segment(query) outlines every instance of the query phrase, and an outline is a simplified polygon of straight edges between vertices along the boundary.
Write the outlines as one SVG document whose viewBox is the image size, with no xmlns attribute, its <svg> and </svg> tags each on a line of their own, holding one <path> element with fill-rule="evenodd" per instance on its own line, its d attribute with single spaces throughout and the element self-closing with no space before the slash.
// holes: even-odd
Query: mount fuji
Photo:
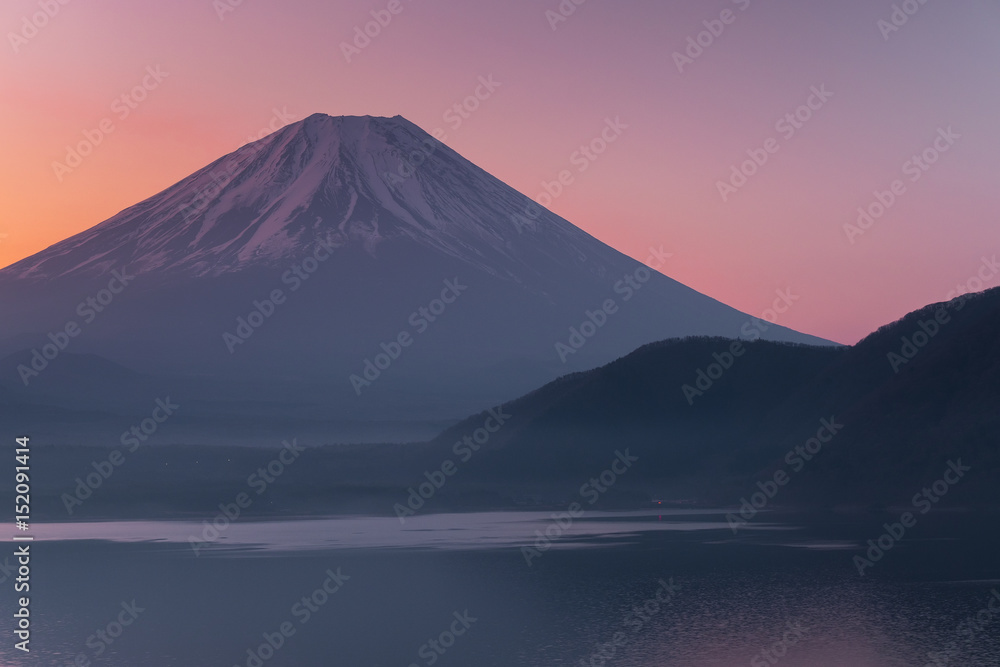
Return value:
<svg viewBox="0 0 1000 667">
<path fill-rule="evenodd" d="M 754 319 L 623 255 L 499 181 L 402 117 L 335 117 L 316 114 L 223 157 L 167 189 L 96 226 L 0 271 L 0 399 L 73 408 L 73 386 L 93 386 L 93 375 L 129 378 L 106 383 L 92 400 L 112 411 L 161 389 L 185 397 L 191 415 L 225 414 L 250 420 L 448 421 L 518 396 L 561 375 L 602 365 L 655 340 L 696 335 L 739 337 Z M 817 345 L 830 342 L 757 320 L 760 338 Z M 33 358 L 42 370 L 25 376 Z"/>
</svg>

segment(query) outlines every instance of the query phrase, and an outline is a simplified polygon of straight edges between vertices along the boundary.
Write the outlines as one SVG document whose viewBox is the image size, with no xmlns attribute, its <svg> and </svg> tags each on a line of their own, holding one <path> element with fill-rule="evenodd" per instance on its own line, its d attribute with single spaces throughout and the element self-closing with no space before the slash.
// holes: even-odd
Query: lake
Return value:
<svg viewBox="0 0 1000 667">
<path fill-rule="evenodd" d="M 394 517 L 336 517 L 256 522 L 236 520 L 194 551 L 188 537 L 204 538 L 202 523 L 175 521 L 36 524 L 31 576 L 33 632 L 30 656 L 13 649 L 13 595 L 2 596 L 5 641 L 0 649 L 2 665 L 305 666 L 349 665 L 353 667 L 617 665 L 632 667 L 768 666 L 1000 665 L 1000 562 L 995 518 L 932 512 L 860 576 L 853 557 L 865 554 L 867 539 L 878 539 L 891 515 L 762 516 L 734 534 L 718 510 L 654 510 L 551 517 L 552 512 L 500 512 L 414 516 L 402 524 Z"/>
</svg>

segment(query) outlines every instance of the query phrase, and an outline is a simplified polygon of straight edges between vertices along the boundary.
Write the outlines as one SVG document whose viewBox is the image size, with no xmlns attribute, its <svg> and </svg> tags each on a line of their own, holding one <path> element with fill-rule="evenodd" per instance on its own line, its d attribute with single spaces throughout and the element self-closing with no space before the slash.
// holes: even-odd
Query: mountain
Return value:
<svg viewBox="0 0 1000 667">
<path fill-rule="evenodd" d="M 603 364 L 655 340 L 692 335 L 738 336 L 751 318 L 617 252 L 483 171 L 403 118 L 333 117 L 317 114 L 229 154 L 156 195 L 98 225 L 0 271 L 0 355 L 36 356 L 47 345 L 56 358 L 35 362 L 47 372 L 73 353 L 99 357 L 109 368 L 121 366 L 208 410 L 224 403 L 226 415 L 259 416 L 261 404 L 295 405 L 295 413 L 311 419 L 377 421 L 454 419 L 525 392 L 563 374 Z M 830 342 L 769 325 L 763 338 L 826 345 Z M 101 393 L 110 406 L 135 395 L 127 381 Z M 16 392 L 37 378 L 20 367 L 11 390 Z M 68 378 L 63 394 L 87 387 Z"/>
<path fill-rule="evenodd" d="M 672 340 L 650 345 L 601 368 L 564 377 L 503 407 L 512 417 L 463 473 L 483 486 L 520 488 L 534 480 L 580 482 L 604 469 L 617 449 L 626 448 L 639 459 L 622 484 L 640 497 L 718 505 L 736 504 L 781 470 L 792 478 L 774 504 L 823 506 L 904 506 L 923 488 L 935 483 L 953 460 L 973 469 L 954 494 L 963 501 L 996 507 L 1000 463 L 1000 288 L 928 306 L 884 327 L 849 348 L 825 348 L 759 341 L 742 344 L 744 350 L 701 395 L 684 392 L 685 385 L 698 389 L 697 373 L 727 354 L 734 341 L 715 338 Z M 433 443 L 438 454 L 483 423 L 484 413 L 453 426 Z M 794 451 L 819 434 L 830 440 L 812 457 Z"/>
<path fill-rule="evenodd" d="M 316 446 L 328 441 L 323 434 L 298 439 L 308 464 L 292 467 L 270 493 L 275 505 L 252 510 L 266 516 L 278 508 L 290 515 L 346 513 L 403 514 L 525 507 L 566 509 L 592 480 L 607 485 L 597 507 L 643 508 L 655 499 L 667 506 L 737 507 L 784 474 L 785 485 L 771 487 L 766 509 L 912 509 L 912 497 L 934 487 L 952 465 L 969 469 L 939 499 L 940 509 L 1000 508 L 996 493 L 1000 480 L 1000 289 L 926 307 L 882 328 L 852 347 L 823 347 L 765 341 L 743 342 L 732 359 L 734 340 L 704 336 L 649 344 L 603 367 L 562 377 L 516 400 L 471 416 L 421 443 Z M 90 518 L 207 515 L 217 510 L 218 497 L 233 497 L 245 488 L 247 472 L 267 462 L 284 436 L 276 435 L 268 452 L 215 439 L 216 446 L 144 447 L 129 457 L 129 475 L 111 478 L 79 514 Z M 33 487 L 39 513 L 55 517 L 65 515 L 61 494 L 95 461 L 107 459 L 109 445 L 60 447 L 41 437 L 32 457 L 48 474 Z M 718 376 L 699 396 L 684 389 L 699 386 L 699 370 Z M 620 453 L 633 462 L 624 474 L 606 477 Z M 48 419 L 82 421 L 84 416 L 53 412 Z M 179 442 L 171 423 L 167 443 Z M 728 365 L 720 375 L 712 364 Z M 7 399 L 0 385 L 0 406 Z"/>
</svg>

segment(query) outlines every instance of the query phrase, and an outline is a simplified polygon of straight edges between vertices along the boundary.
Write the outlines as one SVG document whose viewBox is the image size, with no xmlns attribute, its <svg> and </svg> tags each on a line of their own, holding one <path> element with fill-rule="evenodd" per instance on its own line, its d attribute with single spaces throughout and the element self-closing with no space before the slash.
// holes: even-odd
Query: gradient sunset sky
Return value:
<svg viewBox="0 0 1000 667">
<path fill-rule="evenodd" d="M 566 169 L 575 180 L 548 208 L 618 249 L 644 262 L 653 247 L 672 254 L 662 272 L 754 316 L 761 314 L 781 288 L 801 297 L 778 323 L 845 344 L 970 282 L 986 259 L 1000 253 L 1000 5 L 994 0 L 895 2 L 916 12 L 909 16 L 888 0 L 586 1 L 558 22 L 559 0 L 465 1 L 400 0 L 389 24 L 348 62 L 342 46 L 391 1 L 242 0 L 177 0 L 166 2 L 111 0 L 6 0 L 0 10 L 4 38 L 0 66 L 0 265 L 6 266 L 135 204 L 236 148 L 268 126 L 320 112 L 332 115 L 402 115 L 428 131 L 444 130 L 445 144 L 532 198 Z M 778 150 L 725 202 L 717 184 L 772 137 Z M 901 193 L 880 219 L 850 241 L 844 228 L 898 179 Z M 583 173 L 571 156 L 598 136 L 609 117 L 628 127 Z M 106 119 L 113 129 L 76 168 L 57 175 L 53 165 Z M 459 126 L 447 111 L 475 92 L 482 76 L 500 84 Z M 833 93 L 791 134 L 776 122 L 807 102 L 814 87 Z M 677 58 L 707 25 L 722 34 L 700 37 L 707 46 L 679 71 Z M 935 144 L 948 147 L 927 170 L 907 162 Z M 146 80 L 133 109 L 118 100 Z M 1000 285 L 996 274 L 980 286 Z"/>
</svg>

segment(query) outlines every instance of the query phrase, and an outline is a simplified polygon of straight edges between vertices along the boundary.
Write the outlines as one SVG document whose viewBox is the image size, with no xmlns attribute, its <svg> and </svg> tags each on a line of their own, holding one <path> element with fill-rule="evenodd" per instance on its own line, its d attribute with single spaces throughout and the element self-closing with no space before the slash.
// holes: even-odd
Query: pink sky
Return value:
<svg viewBox="0 0 1000 667">
<path fill-rule="evenodd" d="M 558 11 L 559 0 L 512 0 L 501 3 L 414 0 L 355 2 L 247 0 L 220 17 L 212 0 L 139 3 L 122 0 L 42 0 L 55 15 L 42 18 L 39 0 L 7 0 L 0 11 L 5 40 L 0 49 L 0 265 L 10 264 L 154 194 L 255 136 L 281 112 L 299 119 L 313 113 L 404 116 L 427 130 L 444 129 L 447 145 L 532 198 L 567 168 L 575 179 L 549 208 L 616 248 L 642 261 L 653 247 L 672 253 L 664 273 L 755 316 L 770 305 L 778 288 L 801 297 L 778 323 L 847 344 L 915 308 L 945 298 L 999 251 L 1000 103 L 1000 7 L 984 0 L 923 5 L 896 30 L 879 29 L 878 22 L 892 20 L 893 2 L 850 0 L 837 3 L 750 0 L 585 2 L 553 29 L 545 10 Z M 850 243 L 844 227 L 898 179 L 899 195 L 883 216 Z M 340 44 L 390 4 L 400 12 L 348 63 Z M 608 117 L 629 127 L 582 173 L 573 153 L 599 135 Z M 679 73 L 673 54 L 726 10 L 721 34 Z M 725 202 L 717 186 L 749 152 L 769 159 Z M 490 76 L 500 85 L 458 126 L 444 114 Z M 831 94 L 792 135 L 775 122 L 804 104 L 823 85 Z M 102 140 L 73 170 L 56 175 L 53 162 L 65 162 L 67 146 L 85 140 L 85 131 Z M 953 135 L 933 166 L 906 165 L 950 127 Z M 146 80 L 136 99 L 119 100 Z M 980 285 L 1000 285 L 995 274 Z"/>
</svg>

